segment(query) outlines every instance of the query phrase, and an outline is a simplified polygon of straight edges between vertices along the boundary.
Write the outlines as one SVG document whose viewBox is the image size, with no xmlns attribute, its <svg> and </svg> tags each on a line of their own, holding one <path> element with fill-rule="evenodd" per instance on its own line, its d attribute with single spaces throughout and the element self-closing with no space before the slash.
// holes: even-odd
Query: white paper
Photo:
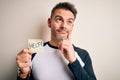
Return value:
<svg viewBox="0 0 120 80">
<path fill-rule="evenodd" d="M 42 53 L 44 50 L 43 45 L 43 41 L 40 39 L 28 39 L 28 48 L 32 50 L 33 52 L 38 53 Z"/>
</svg>

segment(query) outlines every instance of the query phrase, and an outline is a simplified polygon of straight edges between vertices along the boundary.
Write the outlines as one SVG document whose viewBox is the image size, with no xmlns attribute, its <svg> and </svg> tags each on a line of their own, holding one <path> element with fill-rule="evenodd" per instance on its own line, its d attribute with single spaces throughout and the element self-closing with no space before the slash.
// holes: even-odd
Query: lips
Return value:
<svg viewBox="0 0 120 80">
<path fill-rule="evenodd" d="M 66 34 L 66 32 L 58 32 L 61 34 Z"/>
<path fill-rule="evenodd" d="M 69 31 L 59 29 L 59 30 L 56 31 L 59 32 L 61 34 L 65 34 Z"/>
</svg>

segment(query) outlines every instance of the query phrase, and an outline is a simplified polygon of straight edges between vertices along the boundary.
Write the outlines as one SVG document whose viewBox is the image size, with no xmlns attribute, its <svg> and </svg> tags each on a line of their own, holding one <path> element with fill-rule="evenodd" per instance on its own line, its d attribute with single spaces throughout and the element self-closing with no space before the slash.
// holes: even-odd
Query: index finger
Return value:
<svg viewBox="0 0 120 80">
<path fill-rule="evenodd" d="M 33 53 L 33 51 L 29 49 L 24 49 L 20 52 L 22 53 L 25 54 L 23 53 L 28 53 L 30 55 L 34 54 Z"/>
<path fill-rule="evenodd" d="M 68 32 L 67 39 L 71 41 L 71 32 Z"/>
</svg>

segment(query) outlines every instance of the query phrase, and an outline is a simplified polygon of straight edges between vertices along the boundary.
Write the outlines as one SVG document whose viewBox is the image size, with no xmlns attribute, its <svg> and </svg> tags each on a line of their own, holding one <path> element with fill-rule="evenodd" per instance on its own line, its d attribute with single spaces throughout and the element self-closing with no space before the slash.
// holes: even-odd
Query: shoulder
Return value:
<svg viewBox="0 0 120 80">
<path fill-rule="evenodd" d="M 77 47 L 74 45 L 73 44 L 74 49 L 79 55 L 83 56 L 88 54 L 87 50 Z"/>
<path fill-rule="evenodd" d="M 43 46 L 45 46 L 50 42 L 45 42 L 44 41 Z"/>
<path fill-rule="evenodd" d="M 36 53 L 33 53 L 32 55 L 32 59 L 30 60 L 33 60 L 34 56 L 35 58 Z M 46 46 L 49 42 L 46 42 L 42 44 L 44 45 L 42 46 Z"/>
<path fill-rule="evenodd" d="M 86 62 L 90 61 L 91 62 L 90 56 L 87 50 L 77 47 L 74 45 L 73 44 L 74 49 L 82 60 L 82 61 L 86 63 Z"/>
</svg>

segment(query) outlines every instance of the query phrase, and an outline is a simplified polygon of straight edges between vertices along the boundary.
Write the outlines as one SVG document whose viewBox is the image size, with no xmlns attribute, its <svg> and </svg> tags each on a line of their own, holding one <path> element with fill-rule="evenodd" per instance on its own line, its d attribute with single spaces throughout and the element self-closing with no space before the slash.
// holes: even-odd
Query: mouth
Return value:
<svg viewBox="0 0 120 80">
<path fill-rule="evenodd" d="M 66 34 L 66 32 L 59 32 L 59 34 Z"/>
<path fill-rule="evenodd" d="M 65 40 L 66 40 L 68 35 L 68 31 L 67 30 L 63 30 L 60 29 L 56 30 L 55 36 L 58 41 Z"/>
<path fill-rule="evenodd" d="M 57 32 L 61 34 L 65 34 L 69 32 L 65 30 L 57 30 Z"/>
</svg>

